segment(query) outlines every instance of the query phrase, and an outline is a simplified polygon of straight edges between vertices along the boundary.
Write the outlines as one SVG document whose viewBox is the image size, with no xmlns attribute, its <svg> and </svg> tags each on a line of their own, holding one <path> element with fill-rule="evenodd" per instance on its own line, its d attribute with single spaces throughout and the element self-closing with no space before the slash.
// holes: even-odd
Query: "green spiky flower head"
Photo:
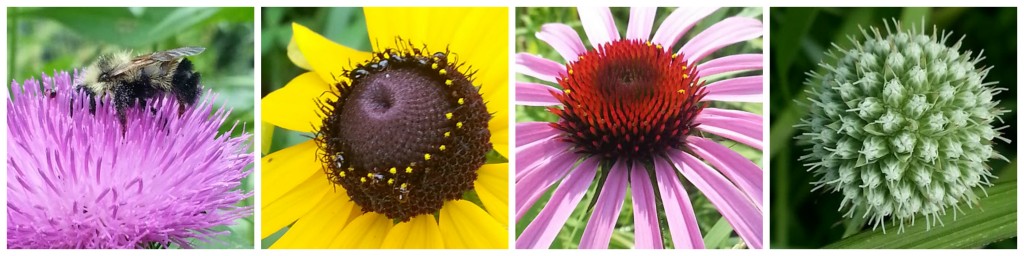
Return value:
<svg viewBox="0 0 1024 256">
<path fill-rule="evenodd" d="M 997 108 L 993 96 L 1006 89 L 992 87 L 997 82 L 983 82 L 991 67 L 978 67 L 982 55 L 960 51 L 960 40 L 951 46 L 946 45 L 951 33 L 926 32 L 926 28 L 901 29 L 899 23 L 894 21 L 892 28 L 887 21 L 883 31 L 874 27 L 862 31 L 863 40 L 851 39 L 855 45 L 846 50 L 836 46 L 827 55 L 832 58 L 821 63 L 823 73 L 811 72 L 807 83 L 810 97 L 809 114 L 799 125 L 805 132 L 797 137 L 799 143 L 812 145 L 802 159 L 819 180 L 813 183 L 816 189 L 822 188 L 841 193 L 844 198 L 839 209 L 847 211 L 846 217 L 860 212 L 876 227 L 888 220 L 901 224 L 914 222 L 915 216 L 923 215 L 928 226 L 935 225 L 938 216 L 962 206 L 971 206 L 979 197 L 972 188 L 991 185 L 990 167 L 985 164 L 991 158 L 1004 158 L 993 150 L 994 139 L 1008 140 L 1000 136 L 993 123 L 1004 111 Z"/>
</svg>

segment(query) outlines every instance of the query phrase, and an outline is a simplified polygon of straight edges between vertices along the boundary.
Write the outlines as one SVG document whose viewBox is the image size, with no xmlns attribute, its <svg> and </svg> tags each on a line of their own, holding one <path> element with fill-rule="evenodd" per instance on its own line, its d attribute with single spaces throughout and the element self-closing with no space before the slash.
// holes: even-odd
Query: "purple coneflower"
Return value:
<svg viewBox="0 0 1024 256">
<path fill-rule="evenodd" d="M 51 77 L 42 75 L 42 86 L 34 79 L 20 85 L 13 81 L 7 103 L 8 139 L 8 209 L 8 248 L 165 248 L 171 246 L 189 248 L 192 240 L 209 241 L 224 233 L 215 231 L 214 227 L 232 224 L 237 219 L 251 214 L 251 207 L 240 207 L 235 204 L 252 195 L 239 189 L 240 182 L 250 173 L 253 157 L 249 151 L 248 134 L 233 138 L 226 134 L 218 135 L 218 129 L 230 112 L 224 109 L 213 111 L 211 96 L 180 114 L 176 101 L 169 97 L 150 102 L 149 107 L 130 110 L 124 132 L 109 98 L 105 98 L 95 109 L 95 114 L 90 114 L 86 94 L 73 89 L 74 81 L 67 72 L 60 72 Z"/>
<path fill-rule="evenodd" d="M 706 77 L 727 72 L 758 70 L 762 68 L 762 54 L 738 54 L 705 61 L 705 57 L 726 46 L 760 37 L 763 25 L 759 20 L 743 17 L 726 18 L 696 35 L 677 50 L 672 50 L 681 37 L 700 20 L 713 12 L 715 8 L 679 8 L 672 12 L 650 38 L 656 8 L 632 8 L 626 36 L 621 40 L 609 8 L 579 8 L 579 15 L 593 48 L 587 50 L 576 31 L 566 24 L 545 24 L 535 36 L 554 48 L 567 63 L 563 64 L 526 53 L 517 53 L 518 72 L 556 85 L 516 82 L 516 100 L 519 105 L 545 106 L 560 119 L 555 122 L 528 122 L 516 124 L 516 218 L 520 219 L 551 186 L 560 182 L 547 204 L 516 240 L 517 248 L 548 248 L 595 178 L 603 183 L 580 243 L 581 248 L 600 248 L 607 247 L 625 197 L 627 185 L 632 187 L 636 248 L 663 248 L 656 197 L 660 197 L 674 246 L 678 248 L 703 248 L 704 244 L 689 197 L 676 171 L 706 196 L 750 248 L 762 248 L 762 170 L 747 158 L 704 135 L 712 134 L 762 150 L 762 116 L 748 112 L 708 107 L 708 101 L 758 102 L 762 100 L 762 75 L 744 76 L 705 83 Z"/>
</svg>

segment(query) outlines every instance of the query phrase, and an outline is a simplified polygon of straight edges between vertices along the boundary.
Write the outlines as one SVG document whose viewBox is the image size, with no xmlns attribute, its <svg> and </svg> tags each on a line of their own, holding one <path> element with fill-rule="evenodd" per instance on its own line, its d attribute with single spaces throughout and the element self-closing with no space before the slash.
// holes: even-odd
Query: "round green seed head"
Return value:
<svg viewBox="0 0 1024 256">
<path fill-rule="evenodd" d="M 899 223 L 902 231 L 903 223 L 915 223 L 916 216 L 923 216 L 928 227 L 936 224 L 936 217 L 946 214 L 947 210 L 975 202 L 979 196 L 973 192 L 975 187 L 990 186 L 989 180 L 994 178 L 985 162 L 993 158 L 1006 159 L 993 150 L 994 138 L 1008 142 L 992 125 L 1004 111 L 997 108 L 993 96 L 1006 89 L 992 87 L 996 82 L 983 82 L 991 67 L 978 67 L 983 57 L 970 51 L 960 52 L 960 41 L 948 46 L 950 33 L 939 33 L 933 28 L 929 34 L 923 26 L 906 30 L 894 21 L 891 27 L 862 29 L 863 39 L 851 39 L 854 45 L 847 50 L 836 46 L 827 53 L 830 59 L 820 62 L 823 72 L 811 72 L 807 81 L 810 113 L 798 125 L 804 132 L 797 137 L 798 143 L 812 145 L 801 158 L 819 180 L 812 183 L 816 188 L 837 192 L 844 197 L 840 210 L 846 210 L 848 218 L 859 212 L 876 227 L 888 220 Z"/>
</svg>

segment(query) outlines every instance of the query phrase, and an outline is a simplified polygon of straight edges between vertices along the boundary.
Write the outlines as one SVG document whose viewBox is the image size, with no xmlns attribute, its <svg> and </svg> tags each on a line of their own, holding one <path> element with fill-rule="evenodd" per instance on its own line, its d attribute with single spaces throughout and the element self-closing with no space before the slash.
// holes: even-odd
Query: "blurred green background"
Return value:
<svg viewBox="0 0 1024 256">
<path fill-rule="evenodd" d="M 516 27 L 515 48 L 516 52 L 526 52 L 563 63 L 562 57 L 551 47 L 534 36 L 544 23 L 564 23 L 574 28 L 580 35 L 588 49 L 591 47 L 582 26 L 575 8 L 516 8 Z M 693 204 L 701 231 L 704 236 L 707 248 L 732 248 L 741 242 L 739 238 L 710 202 L 694 187 L 680 176 Z M 588 206 L 594 201 L 598 182 L 594 182 L 553 243 L 551 248 L 577 248 L 589 218 Z M 722 19 L 733 16 L 741 16 L 761 19 L 762 8 L 722 8 L 696 24 L 672 49 L 677 50 L 691 38 Z M 626 199 L 614 230 L 609 248 L 632 248 L 634 239 L 633 228 L 633 212 L 630 191 L 627 191 Z M 762 53 L 762 42 L 759 38 L 726 47 L 705 58 L 705 61 L 724 56 L 740 53 Z M 557 117 L 541 107 L 523 106 L 516 106 L 516 122 L 543 121 L 556 121 Z M 706 135 L 750 159 L 761 167 L 762 151 L 712 135 Z M 556 185 L 551 187 L 516 224 L 516 233 L 517 237 L 536 216 L 549 199 Z M 758 114 L 762 113 L 762 103 L 736 103 L 712 102 L 710 107 L 742 110 Z M 611 8 L 620 34 L 624 35 L 629 16 L 629 8 Z M 747 72 L 734 72 L 703 78 L 709 82 L 740 76 L 758 75 L 762 71 L 749 71 Z M 676 8 L 658 8 L 651 36 L 657 31 L 659 24 Z M 672 247 L 671 237 L 667 227 L 662 225 L 662 235 L 666 248 Z M 516 80 L 540 83 L 547 83 L 537 79 L 516 73 Z M 665 223 L 664 211 L 659 209 L 659 218 Z"/>
<path fill-rule="evenodd" d="M 234 124 L 239 123 L 232 136 L 254 132 L 254 56 L 254 11 L 252 7 L 224 8 L 22 8 L 9 7 L 7 11 L 8 81 L 23 81 L 29 78 L 37 78 L 44 73 L 51 75 L 55 71 L 70 71 L 86 68 L 97 56 L 123 50 L 134 50 L 135 55 L 186 46 L 201 46 L 207 48 L 203 53 L 189 58 L 201 74 L 203 86 L 217 94 L 215 107 L 222 106 L 233 111 L 221 128 L 221 132 L 228 132 Z M 238 220 L 234 225 L 218 228 L 232 233 L 221 238 L 226 243 L 194 241 L 198 248 L 253 248 L 253 216 Z M 252 174 L 242 183 L 242 189 L 252 193 L 254 181 Z M 249 198 L 239 204 L 243 206 L 253 206 L 253 199 Z"/>
<path fill-rule="evenodd" d="M 830 42 L 847 49 L 852 44 L 846 35 L 851 35 L 860 40 L 860 27 L 884 27 L 883 20 L 895 19 L 904 21 L 904 28 L 914 23 L 919 27 L 923 18 L 930 32 L 933 24 L 940 30 L 952 31 L 952 42 L 964 35 L 962 50 L 971 50 L 976 54 L 982 50 L 986 59 L 980 62 L 980 66 L 994 66 L 985 81 L 1000 81 L 996 86 L 1010 89 L 996 96 L 1000 108 L 1012 111 L 1001 116 L 1005 123 L 996 123 L 996 127 L 1008 125 L 1001 136 L 1013 140 L 1011 144 L 996 140 L 995 149 L 1013 163 L 995 159 L 988 161 L 993 173 L 1001 178 L 992 181 L 998 185 L 1006 182 L 1007 189 L 1016 189 L 1016 69 L 1016 8 L 930 8 L 772 8 L 770 17 L 771 51 L 770 109 L 771 215 L 770 226 L 771 248 L 818 248 L 828 245 L 835 247 L 894 247 L 915 245 L 917 239 L 924 241 L 957 241 L 943 246 L 1001 248 L 1016 248 L 1016 204 L 1015 193 L 1007 193 L 1009 205 L 980 205 L 986 214 L 974 214 L 978 218 L 996 218 L 989 216 L 1004 208 L 1013 212 L 1012 223 L 991 224 L 1013 230 L 975 234 L 958 231 L 951 221 L 945 223 L 947 228 L 935 227 L 929 232 L 924 231 L 924 224 L 920 223 L 907 233 L 898 234 L 890 227 L 888 234 L 859 227 L 863 220 L 842 218 L 839 209 L 841 194 L 818 191 L 810 192 L 812 187 L 809 183 L 816 180 L 798 160 L 807 146 L 796 145 L 793 137 L 800 132 L 793 127 L 806 112 L 798 102 L 806 103 L 805 72 L 823 70 L 816 64 L 827 57 L 823 54 L 831 47 Z M 972 216 L 960 214 L 961 222 Z M 1003 200 L 1003 198 L 993 198 L 989 201 Z"/>
</svg>

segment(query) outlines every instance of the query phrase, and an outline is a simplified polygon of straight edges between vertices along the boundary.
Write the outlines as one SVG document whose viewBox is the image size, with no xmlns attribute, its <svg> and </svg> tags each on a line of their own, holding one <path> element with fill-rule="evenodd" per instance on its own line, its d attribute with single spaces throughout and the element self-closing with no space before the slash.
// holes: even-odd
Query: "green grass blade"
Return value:
<svg viewBox="0 0 1024 256">
<path fill-rule="evenodd" d="M 996 185 L 987 189 L 989 196 L 981 199 L 978 204 L 970 208 L 963 206 L 963 214 L 956 214 L 956 221 L 952 212 L 940 218 L 944 226 L 940 225 L 927 230 L 924 223 L 906 227 L 906 233 L 896 233 L 897 227 L 889 224 L 886 229 L 889 233 L 883 233 L 880 229 L 872 231 L 863 232 L 829 245 L 825 248 L 851 249 L 855 248 L 978 248 L 991 243 L 1016 236 L 1017 217 L 1016 202 L 1016 179 L 1011 180 L 1002 180 Z"/>
<path fill-rule="evenodd" d="M 729 223 L 728 223 L 724 217 L 718 220 L 714 225 L 707 233 L 704 237 L 705 244 L 706 248 L 713 249 L 723 248 L 727 243 L 733 230 Z"/>
<path fill-rule="evenodd" d="M 779 82 L 782 86 L 778 87 L 781 91 L 782 100 L 779 102 L 787 102 L 791 96 L 790 88 L 798 88 L 789 86 L 789 73 L 790 67 L 797 55 L 799 47 L 792 47 L 800 45 L 800 41 L 807 33 L 814 21 L 818 13 L 818 8 L 793 8 L 786 10 L 790 12 L 785 23 L 791 25 L 785 26 L 781 26 L 779 33 L 772 36 L 772 43 L 778 45 L 786 45 L 791 47 L 773 47 L 777 70 L 774 74 L 779 75 Z"/>
</svg>

